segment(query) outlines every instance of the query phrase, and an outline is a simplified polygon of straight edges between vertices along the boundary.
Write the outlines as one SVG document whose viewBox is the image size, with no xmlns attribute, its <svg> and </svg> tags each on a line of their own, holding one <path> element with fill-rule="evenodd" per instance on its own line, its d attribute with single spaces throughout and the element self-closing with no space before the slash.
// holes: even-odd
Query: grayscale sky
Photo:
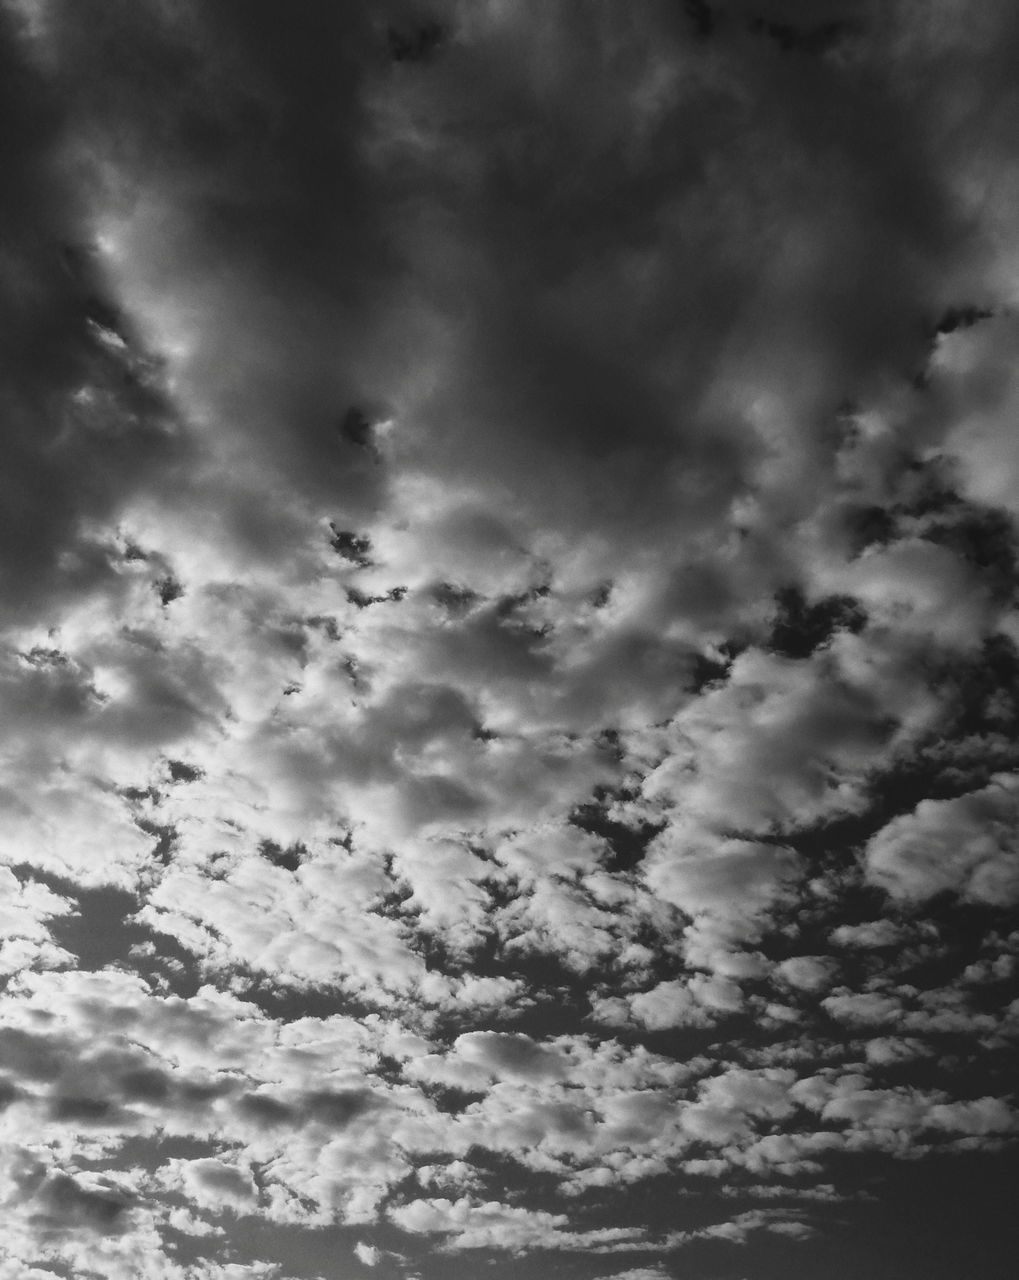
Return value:
<svg viewBox="0 0 1019 1280">
<path fill-rule="evenodd" d="M 1008 1280 L 1017 1256 L 1019 972 L 1019 4 L 996 0 L 0 0 L 0 1280 Z"/>
</svg>

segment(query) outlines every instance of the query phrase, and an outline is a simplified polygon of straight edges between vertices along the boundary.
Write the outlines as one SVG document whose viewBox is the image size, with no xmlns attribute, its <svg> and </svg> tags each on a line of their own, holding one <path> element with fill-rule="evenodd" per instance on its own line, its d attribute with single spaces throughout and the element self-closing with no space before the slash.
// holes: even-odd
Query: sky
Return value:
<svg viewBox="0 0 1019 1280">
<path fill-rule="evenodd" d="M 0 726 L 0 1280 L 1006 1280 L 1017 1252 L 1019 957 L 1019 6 L 994 0 L 0 0 Z"/>
</svg>

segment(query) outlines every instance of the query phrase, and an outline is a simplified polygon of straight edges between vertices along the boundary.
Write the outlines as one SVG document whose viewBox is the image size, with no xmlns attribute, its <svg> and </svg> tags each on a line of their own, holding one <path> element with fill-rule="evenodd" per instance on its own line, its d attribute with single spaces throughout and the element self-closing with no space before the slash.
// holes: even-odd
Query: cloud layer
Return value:
<svg viewBox="0 0 1019 1280">
<path fill-rule="evenodd" d="M 1019 241 L 1014 222 L 1016 15 L 1007 3 L 796 3 L 564 4 L 395 0 L 379 5 L 11 1 L 0 6 L 0 116 L 22 122 L 2 142 L 8 186 L 0 264 L 7 455 L 0 486 L 0 1071 L 0 1277 L 218 1280 L 461 1275 L 465 1266 L 544 1275 L 553 1254 L 586 1280 L 784 1274 L 837 1248 L 880 1277 L 856 1227 L 898 1168 L 1009 1159 L 1014 1144 L 1019 758 L 1015 420 Z"/>
</svg>

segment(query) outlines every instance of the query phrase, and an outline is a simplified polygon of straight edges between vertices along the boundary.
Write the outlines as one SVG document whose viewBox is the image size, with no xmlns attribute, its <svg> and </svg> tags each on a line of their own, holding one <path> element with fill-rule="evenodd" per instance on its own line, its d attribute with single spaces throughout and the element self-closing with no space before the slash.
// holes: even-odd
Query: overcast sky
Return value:
<svg viewBox="0 0 1019 1280">
<path fill-rule="evenodd" d="M 1017 1258 L 1019 907 L 1019 5 L 993 0 L 0 0 L 0 1202 L 0 1280 L 1007 1280 Z"/>
</svg>

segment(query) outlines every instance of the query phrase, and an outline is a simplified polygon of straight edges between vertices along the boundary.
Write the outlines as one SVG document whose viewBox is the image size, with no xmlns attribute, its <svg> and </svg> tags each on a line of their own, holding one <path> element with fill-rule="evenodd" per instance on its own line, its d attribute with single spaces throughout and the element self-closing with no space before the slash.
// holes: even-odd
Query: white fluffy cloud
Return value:
<svg viewBox="0 0 1019 1280">
<path fill-rule="evenodd" d="M 896 898 L 921 900 L 947 890 L 974 901 L 1007 906 L 1019 901 L 1019 848 L 1016 843 L 1016 824 L 1019 813 L 1019 780 L 1013 775 L 998 775 L 983 789 L 949 800 L 922 800 L 913 813 L 891 820 L 866 846 L 867 875 Z"/>
</svg>

